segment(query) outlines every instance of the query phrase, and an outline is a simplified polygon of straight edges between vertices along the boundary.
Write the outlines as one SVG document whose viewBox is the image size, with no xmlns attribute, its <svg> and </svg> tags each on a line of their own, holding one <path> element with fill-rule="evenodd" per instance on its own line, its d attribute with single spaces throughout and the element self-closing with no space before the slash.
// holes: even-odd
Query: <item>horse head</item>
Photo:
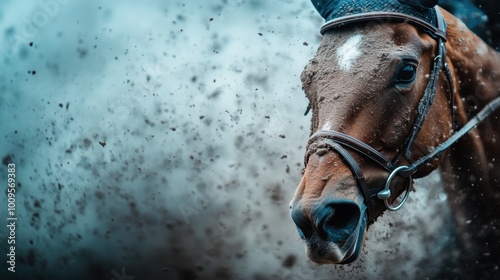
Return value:
<svg viewBox="0 0 500 280">
<path fill-rule="evenodd" d="M 443 154 L 438 147 L 449 146 L 446 142 L 452 136 L 457 125 L 463 126 L 467 119 L 467 113 L 457 91 L 466 89 L 465 81 L 453 77 L 458 63 L 464 54 L 450 50 L 446 53 L 446 21 L 448 25 L 449 38 L 453 37 L 453 44 L 459 44 L 459 40 L 477 40 L 477 52 L 494 53 L 453 16 L 435 5 L 439 1 L 362 1 L 341 0 L 337 1 L 313 1 L 317 9 L 327 21 L 322 29 L 323 39 L 315 56 L 306 67 L 300 77 L 312 111 L 311 137 L 307 145 L 303 175 L 290 204 L 291 216 L 301 237 L 306 243 L 307 256 L 314 262 L 341 264 L 350 263 L 358 258 L 367 228 L 387 209 L 396 210 L 404 203 L 410 191 L 413 178 L 426 176 L 443 162 Z M 373 6 L 375 2 L 382 7 L 381 11 Z M 468 72 L 462 60 L 463 71 Z M 477 84 L 470 83 L 469 88 Z"/>
</svg>

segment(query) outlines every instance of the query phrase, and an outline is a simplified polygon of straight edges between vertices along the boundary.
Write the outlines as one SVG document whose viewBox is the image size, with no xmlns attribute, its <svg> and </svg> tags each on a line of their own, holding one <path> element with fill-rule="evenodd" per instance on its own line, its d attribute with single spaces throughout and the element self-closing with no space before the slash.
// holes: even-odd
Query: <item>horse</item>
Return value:
<svg viewBox="0 0 500 280">
<path fill-rule="evenodd" d="M 348 264 L 357 261 L 363 246 L 366 231 L 385 210 L 395 211 L 401 208 L 413 189 L 413 179 L 425 177 L 434 170 L 440 172 L 449 201 L 455 215 L 454 224 L 457 232 L 461 232 L 457 242 L 460 254 L 445 274 L 463 275 L 464 271 L 486 278 L 499 276 L 500 245 L 500 111 L 500 55 L 450 13 L 438 6 L 438 0 L 416 1 L 391 0 L 381 1 L 350 0 L 316 1 L 312 2 L 326 21 L 321 30 L 323 38 L 315 56 L 304 69 L 301 76 L 303 89 L 309 101 L 308 110 L 312 111 L 311 134 L 306 147 L 302 177 L 290 203 L 290 214 L 300 237 L 304 241 L 308 258 L 317 264 Z"/>
</svg>

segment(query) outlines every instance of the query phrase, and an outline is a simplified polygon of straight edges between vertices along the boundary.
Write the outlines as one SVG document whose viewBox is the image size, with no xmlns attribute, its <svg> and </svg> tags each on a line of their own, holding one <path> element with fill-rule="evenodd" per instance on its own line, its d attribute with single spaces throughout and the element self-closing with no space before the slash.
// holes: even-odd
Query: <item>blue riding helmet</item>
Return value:
<svg viewBox="0 0 500 280">
<path fill-rule="evenodd" d="M 404 14 L 416 17 L 436 27 L 438 26 L 436 12 L 433 8 L 437 3 L 439 1 L 411 0 L 311 0 L 316 9 L 327 22 L 333 19 L 351 15 L 356 15 L 373 12 L 391 12 Z"/>
</svg>

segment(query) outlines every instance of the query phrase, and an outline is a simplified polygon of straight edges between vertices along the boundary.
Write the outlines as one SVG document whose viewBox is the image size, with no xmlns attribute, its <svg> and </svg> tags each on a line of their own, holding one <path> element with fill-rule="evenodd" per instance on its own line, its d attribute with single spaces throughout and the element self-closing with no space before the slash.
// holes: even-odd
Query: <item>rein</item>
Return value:
<svg viewBox="0 0 500 280">
<path fill-rule="evenodd" d="M 352 173 L 360 189 L 367 207 L 369 221 L 373 221 L 375 217 L 375 207 L 372 199 L 377 198 L 383 200 L 386 208 L 392 211 L 396 211 L 402 207 L 408 198 L 412 183 L 412 175 L 423 165 L 450 148 L 452 144 L 462 137 L 500 107 L 500 96 L 490 103 L 458 131 L 453 134 L 450 138 L 435 148 L 432 152 L 407 166 L 397 164 L 403 152 L 406 159 L 410 160 L 412 148 L 421 129 L 428 111 L 433 102 L 436 91 L 440 70 L 444 72 L 449 84 L 451 112 L 454 120 L 454 100 L 455 90 L 450 69 L 446 62 L 446 23 L 440 10 L 436 7 L 436 12 L 438 28 L 418 18 L 406 14 L 389 12 L 373 12 L 337 18 L 324 24 L 321 29 L 321 35 L 330 29 L 341 27 L 347 24 L 363 22 L 370 20 L 393 19 L 413 24 L 421 28 L 436 40 L 439 45 L 428 84 L 418 106 L 417 113 L 412 127 L 405 142 L 404 147 L 394 160 L 390 160 L 371 146 L 353 137 L 337 131 L 321 130 L 312 134 L 308 142 L 304 161 L 306 167 L 310 156 L 319 149 L 331 149 L 337 152 L 342 157 Z M 346 148 L 357 152 L 377 164 L 390 173 L 382 190 L 369 188 L 360 166 Z M 391 184 L 396 175 L 407 180 L 404 196 L 398 205 L 394 206 L 390 204 L 391 194 Z"/>
</svg>

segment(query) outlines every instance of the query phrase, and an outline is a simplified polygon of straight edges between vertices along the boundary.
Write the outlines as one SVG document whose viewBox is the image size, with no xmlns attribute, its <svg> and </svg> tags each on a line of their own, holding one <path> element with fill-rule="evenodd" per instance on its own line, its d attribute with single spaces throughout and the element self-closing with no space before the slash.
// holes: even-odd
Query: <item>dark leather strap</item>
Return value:
<svg viewBox="0 0 500 280">
<path fill-rule="evenodd" d="M 370 221 L 375 218 L 374 214 L 372 209 L 374 208 L 371 198 L 369 189 L 365 179 L 362 171 L 360 167 L 350 153 L 341 146 L 331 139 L 325 137 L 322 141 L 329 147 L 333 148 L 334 150 L 338 152 L 341 157 L 345 160 L 347 165 L 350 169 L 353 175 L 357 182 L 363 196 L 365 202 L 367 206 L 367 210 L 368 216 Z"/>
<path fill-rule="evenodd" d="M 389 159 L 373 148 L 365 143 L 355 138 L 340 132 L 334 131 L 324 130 L 320 130 L 313 134 L 310 138 L 308 142 L 308 146 L 312 145 L 311 144 L 323 139 L 329 139 L 343 146 L 346 146 L 354 150 L 375 162 L 383 168 L 390 172 L 394 170 L 396 167 Z M 305 162 L 307 166 L 308 158 L 308 154 L 306 153 Z"/>
<path fill-rule="evenodd" d="M 457 132 L 453 134 L 450 138 L 435 148 L 432 152 L 410 165 L 408 172 L 413 173 L 421 166 L 425 164 L 448 149 L 453 144 L 467 133 L 481 122 L 488 117 L 494 112 L 500 108 L 500 97 L 497 97 L 483 108 L 477 115 L 466 124 Z"/>
<path fill-rule="evenodd" d="M 455 97 L 455 92 L 456 92 L 454 83 L 451 81 L 453 81 L 453 77 L 450 69 L 447 63 L 445 63 L 444 68 L 444 72 L 449 82 L 449 85 L 450 109 L 452 117 L 452 129 L 455 131 L 457 123 L 456 122 L 456 118 Z"/>
<path fill-rule="evenodd" d="M 437 89 L 437 83 L 441 69 L 446 73 L 449 72 L 449 68 L 446 62 L 446 48 L 445 44 L 446 40 L 446 23 L 443 14 L 437 6 L 435 9 L 437 18 L 438 28 L 439 34 L 444 34 L 445 39 L 441 35 L 435 37 L 438 45 L 435 58 L 429 81 L 417 109 L 417 114 L 402 151 L 404 152 L 404 156 L 407 160 L 411 160 L 412 149 L 414 144 L 426 118 L 428 111 L 434 100 Z M 450 102 L 451 104 L 454 97 L 454 88 L 452 80 L 452 76 L 447 74 L 447 78 L 451 97 Z M 451 112 L 454 113 L 453 107 Z M 397 158 L 398 160 L 400 155 L 399 154 Z M 455 118 L 453 114 L 452 119 Z"/>
<path fill-rule="evenodd" d="M 376 211 L 371 198 L 374 198 L 381 189 L 370 190 L 359 165 L 353 157 L 344 147 L 347 147 L 363 155 L 379 165 L 391 173 L 396 168 L 394 164 L 378 151 L 365 143 L 351 136 L 335 131 L 320 130 L 313 134 L 310 138 L 307 145 L 305 159 L 305 166 L 307 166 L 310 156 L 318 150 L 325 147 L 334 150 L 339 154 L 351 171 L 363 196 L 367 209 L 369 221 L 371 221 L 376 218 L 375 215 Z"/>
<path fill-rule="evenodd" d="M 439 54 L 434 60 L 434 63 L 430 78 L 426 88 L 418 106 L 417 110 L 417 114 L 414 120 L 412 128 L 408 136 L 405 144 L 404 155 L 406 159 L 410 160 L 413 146 L 422 127 L 428 112 L 428 111 L 434 100 L 437 89 L 437 83 L 439 76 L 440 69 L 442 65 L 442 58 Z"/>
</svg>

